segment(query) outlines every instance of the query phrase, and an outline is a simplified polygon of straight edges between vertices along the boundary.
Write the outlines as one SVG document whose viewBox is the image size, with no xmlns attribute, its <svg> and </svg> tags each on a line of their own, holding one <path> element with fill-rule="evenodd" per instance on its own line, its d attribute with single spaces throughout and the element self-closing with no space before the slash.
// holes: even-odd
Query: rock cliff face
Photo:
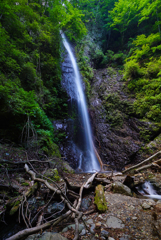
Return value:
<svg viewBox="0 0 161 240">
<path fill-rule="evenodd" d="M 95 71 L 93 80 L 91 84 L 92 88 L 92 93 L 90 99 L 90 115 L 92 120 L 95 138 L 95 144 L 100 155 L 104 163 L 108 164 L 114 169 L 118 170 L 122 170 L 125 165 L 141 159 L 139 151 L 145 144 L 143 139 L 144 135 L 149 134 L 149 139 L 153 139 L 157 133 L 157 129 L 154 124 L 145 121 L 141 121 L 135 117 L 132 109 L 132 105 L 133 99 L 130 99 L 124 89 L 124 83 L 121 74 L 117 71 L 110 67 L 109 68 L 96 70 Z"/>
</svg>

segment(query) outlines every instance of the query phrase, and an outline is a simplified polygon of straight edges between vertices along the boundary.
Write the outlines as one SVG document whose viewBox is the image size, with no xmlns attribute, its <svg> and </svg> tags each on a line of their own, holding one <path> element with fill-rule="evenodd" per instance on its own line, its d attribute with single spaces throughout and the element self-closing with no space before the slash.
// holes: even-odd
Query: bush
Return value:
<svg viewBox="0 0 161 240">
<path fill-rule="evenodd" d="M 124 66 L 125 69 L 124 74 L 124 79 L 133 78 L 131 79 L 137 78 L 143 75 L 142 69 L 140 68 L 139 63 L 136 62 L 136 60 L 131 60 L 127 62 L 126 63 Z"/>
</svg>

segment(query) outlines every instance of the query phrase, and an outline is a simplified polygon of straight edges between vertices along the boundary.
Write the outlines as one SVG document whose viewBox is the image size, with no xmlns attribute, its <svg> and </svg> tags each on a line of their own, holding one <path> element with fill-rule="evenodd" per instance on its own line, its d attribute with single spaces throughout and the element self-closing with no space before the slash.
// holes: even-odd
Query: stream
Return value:
<svg viewBox="0 0 161 240">
<path fill-rule="evenodd" d="M 139 187 L 137 187 L 138 192 L 142 195 L 149 198 L 156 199 L 160 200 L 161 199 L 161 195 L 158 195 L 156 190 L 155 190 L 153 186 L 149 181 L 144 181 L 146 182 Z"/>
</svg>

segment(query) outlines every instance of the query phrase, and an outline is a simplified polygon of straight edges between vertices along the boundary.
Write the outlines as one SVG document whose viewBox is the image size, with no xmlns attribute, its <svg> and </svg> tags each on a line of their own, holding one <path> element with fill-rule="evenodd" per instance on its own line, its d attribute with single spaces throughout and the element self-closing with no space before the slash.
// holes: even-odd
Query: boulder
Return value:
<svg viewBox="0 0 161 240">
<path fill-rule="evenodd" d="M 117 182 L 117 181 L 112 184 L 112 189 L 114 193 L 118 193 L 129 196 L 132 196 L 131 189 L 125 185 L 120 182 Z"/>
<path fill-rule="evenodd" d="M 55 181 L 59 181 L 60 180 L 60 176 L 59 176 L 57 168 L 53 168 L 55 169 L 49 169 L 45 172 L 44 176 L 51 179 L 51 180 Z"/>
<path fill-rule="evenodd" d="M 107 219 L 106 223 L 109 229 L 110 228 L 114 228 L 115 230 L 115 228 L 120 229 L 124 228 L 125 226 L 120 219 L 113 216 L 109 216 Z"/>
</svg>

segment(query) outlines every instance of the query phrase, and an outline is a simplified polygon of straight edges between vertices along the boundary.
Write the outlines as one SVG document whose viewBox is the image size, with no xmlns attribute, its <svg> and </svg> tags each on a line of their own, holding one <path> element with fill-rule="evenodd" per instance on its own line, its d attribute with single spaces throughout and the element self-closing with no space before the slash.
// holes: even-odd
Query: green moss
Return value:
<svg viewBox="0 0 161 240">
<path fill-rule="evenodd" d="M 58 145 L 57 144 L 53 142 L 51 138 L 47 136 L 43 136 L 45 137 L 41 138 L 41 143 L 39 143 L 45 147 L 42 147 L 42 150 L 49 156 L 54 156 L 60 158 L 61 156 Z"/>
<path fill-rule="evenodd" d="M 107 205 L 104 193 L 104 189 L 102 185 L 98 185 L 96 188 L 95 193 L 94 203 L 95 203 L 99 212 L 105 212 L 107 209 Z"/>
<path fill-rule="evenodd" d="M 29 186 L 29 183 L 25 182 L 20 185 L 24 186 Z"/>
<path fill-rule="evenodd" d="M 16 201 L 14 201 L 10 204 L 11 208 L 9 214 L 10 216 L 11 214 L 11 216 L 16 213 L 20 205 L 21 201 L 21 199 L 20 199 Z"/>
<path fill-rule="evenodd" d="M 125 117 L 129 116 L 132 112 L 133 111 L 132 104 L 130 103 L 126 100 L 122 100 L 117 93 L 113 93 L 104 96 L 104 102 L 103 102 L 106 112 L 106 121 L 113 127 L 122 127 L 123 123 Z"/>
<path fill-rule="evenodd" d="M 109 76 L 113 76 L 116 75 L 116 70 L 114 68 L 110 67 L 108 67 L 107 70 L 107 72 Z"/>
<path fill-rule="evenodd" d="M 53 181 L 59 181 L 60 179 L 60 177 L 57 169 L 56 168 L 54 169 L 49 169 L 44 176 L 52 180 Z"/>
<path fill-rule="evenodd" d="M 77 43 L 76 54 L 78 62 L 79 69 L 83 78 L 83 80 L 85 83 L 85 84 L 86 90 L 85 88 L 87 98 L 89 98 L 91 94 L 91 86 L 90 82 L 93 78 L 94 74 L 93 69 L 90 65 L 90 59 L 86 56 L 85 55 L 85 50 L 86 42 L 85 40 L 80 43 L 78 45 Z"/>
</svg>

